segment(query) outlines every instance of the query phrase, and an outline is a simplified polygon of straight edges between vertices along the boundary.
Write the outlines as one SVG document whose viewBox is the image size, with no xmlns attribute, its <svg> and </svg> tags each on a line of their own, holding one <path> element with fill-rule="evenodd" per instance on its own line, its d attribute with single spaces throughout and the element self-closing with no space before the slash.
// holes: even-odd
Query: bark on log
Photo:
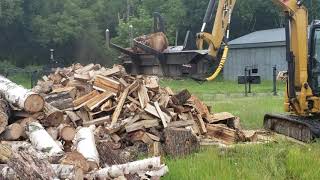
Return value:
<svg viewBox="0 0 320 180">
<path fill-rule="evenodd" d="M 23 149 L 29 152 L 28 153 L 28 154 L 32 154 L 37 156 L 37 158 L 42 159 L 46 160 L 44 161 L 49 161 L 51 163 L 57 163 L 56 159 L 50 159 L 50 157 L 46 154 L 42 152 L 38 151 L 29 143 L 25 141 L 2 141 L 1 144 L 8 146 L 14 151 L 20 151 L 18 150 Z M 0 158 L 0 163 L 2 163 L 6 164 L 7 162 L 7 160 L 3 159 Z"/>
<path fill-rule="evenodd" d="M 46 131 L 42 126 L 42 125 L 37 122 L 33 122 L 27 125 L 27 130 L 26 132 L 32 144 L 35 148 L 35 149 L 48 153 L 49 156 L 59 157 L 63 155 L 64 153 L 60 147 L 59 146 Z"/>
<path fill-rule="evenodd" d="M 184 90 L 183 90 L 177 94 L 173 96 L 172 97 L 172 101 L 176 104 L 178 105 L 182 105 L 187 102 L 187 101 L 191 96 L 190 92 L 186 89 Z"/>
<path fill-rule="evenodd" d="M 90 168 L 91 170 L 97 168 L 99 165 L 99 156 L 96 148 L 95 139 L 92 128 L 93 126 L 89 127 L 84 127 L 80 128 L 76 134 L 75 139 L 75 146 L 78 152 L 82 154 L 86 159 L 90 165 Z"/>
<path fill-rule="evenodd" d="M 33 154 L 29 154 L 27 150 L 21 149 L 17 151 L 12 150 L 9 146 L 4 145 L 0 145 L 0 156 L 4 156 L 8 159 L 7 163 L 8 167 L 12 168 L 20 180 L 21 179 L 28 179 L 32 180 L 41 179 L 52 179 L 56 176 L 53 170 L 48 161 L 43 160 L 45 159 L 40 159 Z"/>
<path fill-rule="evenodd" d="M 56 141 L 58 138 L 59 137 L 59 133 L 58 128 L 54 127 L 50 127 L 46 129 L 47 133 L 51 136 L 54 141 Z"/>
<path fill-rule="evenodd" d="M 63 112 L 54 107 L 47 103 L 45 103 L 44 112 L 45 112 L 46 118 L 45 118 L 41 120 L 41 124 L 46 127 L 58 127 L 62 122 L 64 118 L 63 117 Z"/>
<path fill-rule="evenodd" d="M 26 133 L 26 129 L 27 125 L 28 124 L 32 122 L 36 122 L 37 120 L 31 117 L 27 117 L 29 118 L 24 118 L 17 121 L 16 122 L 20 124 L 22 126 L 23 130 L 23 132 L 22 137 L 26 139 L 27 138 L 28 138 Z"/>
<path fill-rule="evenodd" d="M 11 110 L 8 102 L 3 99 L 0 99 L 0 134 L 5 130 L 7 125 L 8 125 L 8 121 L 11 115 Z"/>
<path fill-rule="evenodd" d="M 84 176 L 83 171 L 75 166 L 69 165 L 56 164 L 52 164 L 51 166 L 53 170 L 57 177 L 55 178 L 63 179 L 76 180 L 80 180 L 84 179 Z M 6 180 L 16 180 L 19 178 L 14 170 L 7 165 L 5 164 L 0 164 L 0 177 L 5 179 Z"/>
<path fill-rule="evenodd" d="M 73 95 L 69 92 L 59 92 L 61 93 L 57 93 L 46 95 L 45 100 L 46 102 L 60 110 L 68 109 L 69 108 L 73 108 Z"/>
<path fill-rule="evenodd" d="M 160 157 L 153 157 L 155 158 L 151 158 L 137 161 L 126 163 L 128 164 L 115 165 L 99 170 L 94 173 L 94 177 L 103 179 L 104 178 L 111 178 L 109 179 L 120 177 L 118 176 L 123 176 L 126 174 L 132 174 L 140 172 L 145 172 L 159 169 L 161 166 L 161 164 Z"/>
<path fill-rule="evenodd" d="M 18 139 L 23 135 L 24 131 L 23 127 L 21 125 L 17 123 L 14 123 L 6 127 L 6 130 L 1 134 L 0 139 L 3 140 L 9 141 L 13 141 Z"/>
<path fill-rule="evenodd" d="M 76 151 L 72 151 L 74 152 L 65 153 L 67 154 L 60 160 L 60 164 L 71 165 L 78 167 L 84 171 L 82 172 L 86 172 L 85 173 L 89 171 L 89 164 L 85 158 L 82 154 Z"/>
<path fill-rule="evenodd" d="M 79 168 L 75 166 L 69 165 L 53 164 L 52 167 L 54 171 L 57 175 L 58 178 L 61 179 L 77 180 L 81 180 L 84 179 L 84 175 L 83 171 Z"/>
<path fill-rule="evenodd" d="M 157 170 L 151 171 L 146 172 L 145 174 L 150 177 L 161 177 L 168 173 L 169 172 L 169 168 L 165 165 L 161 165 L 163 166 L 161 168 Z"/>
<path fill-rule="evenodd" d="M 165 140 L 165 144 L 164 149 L 167 154 L 172 156 L 175 157 L 179 157 L 191 154 L 192 153 L 199 150 L 200 146 L 200 145 L 196 137 L 196 136 L 193 135 L 191 131 L 183 128 L 168 128 L 164 130 Z"/>
<path fill-rule="evenodd" d="M 115 150 L 114 147 L 115 144 L 113 142 L 109 141 L 98 141 L 97 144 L 97 149 L 99 154 L 100 160 L 100 165 L 104 167 L 107 165 L 108 166 L 114 165 L 117 164 L 123 164 L 128 162 L 130 160 L 126 158 L 122 156 L 121 157 L 120 151 L 122 150 Z"/>
<path fill-rule="evenodd" d="M 4 96 L 7 101 L 15 106 L 19 107 L 18 108 L 26 110 L 27 112 L 31 112 L 33 113 L 38 112 L 42 110 L 44 106 L 44 100 L 40 95 L 30 91 L 12 82 L 6 78 L 2 76 L 0 76 L 0 91 Z"/>
</svg>

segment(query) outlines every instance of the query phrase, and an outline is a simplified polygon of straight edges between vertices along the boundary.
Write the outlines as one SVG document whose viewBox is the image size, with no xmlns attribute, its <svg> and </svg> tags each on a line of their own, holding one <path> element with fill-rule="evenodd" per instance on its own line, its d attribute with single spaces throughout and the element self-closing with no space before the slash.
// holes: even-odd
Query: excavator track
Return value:
<svg viewBox="0 0 320 180">
<path fill-rule="evenodd" d="M 264 128 L 271 131 L 288 136 L 301 141 L 306 142 L 311 142 L 315 139 L 320 137 L 320 118 L 318 117 L 301 117 L 293 115 L 275 114 L 266 114 L 264 118 Z"/>
</svg>

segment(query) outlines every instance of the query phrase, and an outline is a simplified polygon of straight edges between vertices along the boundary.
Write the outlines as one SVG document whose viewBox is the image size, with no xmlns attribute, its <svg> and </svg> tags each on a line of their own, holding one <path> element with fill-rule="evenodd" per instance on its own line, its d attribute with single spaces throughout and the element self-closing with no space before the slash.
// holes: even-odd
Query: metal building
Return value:
<svg viewBox="0 0 320 180">
<path fill-rule="evenodd" d="M 230 50 L 223 74 L 225 80 L 237 80 L 238 76 L 244 76 L 244 70 L 246 66 L 253 66 L 258 68 L 258 74 L 262 80 L 272 80 L 273 71 L 272 70 L 273 66 L 276 65 L 278 71 L 283 71 L 287 69 L 286 57 L 285 48 L 285 31 L 284 28 L 274 29 L 258 31 L 249 34 L 241 37 L 229 42 L 230 46 Z"/>
</svg>

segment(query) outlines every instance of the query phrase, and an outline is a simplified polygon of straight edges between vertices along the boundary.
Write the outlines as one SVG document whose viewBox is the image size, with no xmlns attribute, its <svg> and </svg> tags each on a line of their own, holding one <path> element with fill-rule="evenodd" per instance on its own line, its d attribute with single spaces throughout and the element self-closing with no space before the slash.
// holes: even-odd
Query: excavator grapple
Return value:
<svg viewBox="0 0 320 180">
<path fill-rule="evenodd" d="M 304 142 L 311 142 L 320 137 L 320 117 L 304 117 L 295 115 L 277 114 L 266 114 L 264 118 L 264 128 L 271 131 L 291 137 Z"/>
</svg>

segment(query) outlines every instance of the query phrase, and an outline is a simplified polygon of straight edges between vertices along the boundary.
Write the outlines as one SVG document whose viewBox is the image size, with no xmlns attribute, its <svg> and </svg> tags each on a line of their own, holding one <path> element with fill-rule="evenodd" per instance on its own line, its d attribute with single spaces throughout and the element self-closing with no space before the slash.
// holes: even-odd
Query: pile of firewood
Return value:
<svg viewBox="0 0 320 180">
<path fill-rule="evenodd" d="M 3 97 L 0 102 L 0 136 L 1 140 L 0 153 L 0 171 L 2 176 L 8 179 L 17 177 L 24 179 L 32 177 L 36 179 L 57 177 L 61 179 L 102 178 L 111 178 L 125 177 L 129 179 L 138 178 L 160 177 L 168 172 L 168 167 L 162 164 L 158 156 L 166 154 L 172 156 L 183 156 L 198 150 L 200 145 L 200 139 L 209 139 L 226 144 L 231 144 L 240 141 L 253 141 L 256 134 L 241 130 L 239 118 L 227 113 L 210 114 L 210 108 L 186 90 L 175 93 L 168 87 L 163 88 L 159 86 L 157 77 L 131 76 L 127 74 L 122 66 L 116 65 L 110 69 L 93 64 L 85 66 L 76 63 L 70 67 L 56 69 L 54 73 L 42 77 L 31 92 L 3 77 L 0 77 L 0 91 Z M 136 161 L 140 154 L 158 157 Z"/>
</svg>

